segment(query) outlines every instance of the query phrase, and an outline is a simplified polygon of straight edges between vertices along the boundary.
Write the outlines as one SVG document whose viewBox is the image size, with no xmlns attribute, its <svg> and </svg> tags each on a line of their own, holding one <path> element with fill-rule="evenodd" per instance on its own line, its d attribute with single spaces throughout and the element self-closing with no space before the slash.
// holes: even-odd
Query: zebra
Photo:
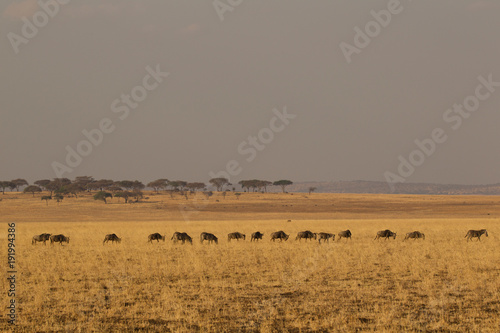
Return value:
<svg viewBox="0 0 500 333">
<path fill-rule="evenodd" d="M 322 232 L 318 234 L 318 240 L 320 244 L 322 239 L 325 242 L 329 242 L 329 240 L 331 237 L 333 242 L 335 239 L 335 234 L 330 233 L 326 233 Z"/>
<path fill-rule="evenodd" d="M 421 238 L 425 240 L 425 235 L 422 233 L 418 231 L 414 231 L 414 232 L 407 233 L 403 241 L 407 240 L 408 239 L 413 239 L 415 240 Z"/>
<path fill-rule="evenodd" d="M 108 242 L 111 241 L 112 243 L 115 242 L 119 243 L 121 242 L 121 238 L 119 238 L 116 234 L 112 233 L 114 234 L 107 234 L 105 237 L 104 242 L 103 240 L 103 245 Z"/>
<path fill-rule="evenodd" d="M 234 232 L 229 234 L 228 235 L 228 243 L 229 241 L 230 243 L 231 239 L 235 239 L 239 241 L 241 239 L 245 240 L 246 239 L 246 235 L 238 232 Z"/>
<path fill-rule="evenodd" d="M 483 229 L 479 230 L 469 230 L 464 238 L 467 238 L 467 241 L 472 240 L 472 238 L 477 238 L 479 242 L 480 241 L 480 237 L 484 234 L 488 237 L 488 234 L 486 229 Z"/>
<path fill-rule="evenodd" d="M 215 242 L 217 245 L 218 243 L 218 239 L 215 235 L 210 233 L 202 232 L 200 235 L 200 241 L 202 244 L 204 240 L 206 240 L 210 243 Z"/>
<path fill-rule="evenodd" d="M 343 238 L 350 239 L 352 240 L 351 236 L 353 235 L 351 234 L 350 230 L 344 230 L 346 231 L 342 231 L 337 234 L 338 236 L 338 240 L 341 241 L 339 240 Z"/>
<path fill-rule="evenodd" d="M 386 240 L 390 238 L 391 237 L 393 237 L 394 240 L 396 237 L 396 233 L 393 232 L 387 229 L 388 230 L 384 230 L 377 232 L 377 234 L 374 240 L 381 238 L 386 238 Z"/>
</svg>

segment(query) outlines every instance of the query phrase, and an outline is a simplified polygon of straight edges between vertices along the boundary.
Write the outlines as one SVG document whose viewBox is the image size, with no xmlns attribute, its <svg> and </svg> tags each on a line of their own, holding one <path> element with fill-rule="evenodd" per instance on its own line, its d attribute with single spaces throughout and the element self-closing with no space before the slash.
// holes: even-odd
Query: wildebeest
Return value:
<svg viewBox="0 0 500 333">
<path fill-rule="evenodd" d="M 320 233 L 318 233 L 318 240 L 320 244 L 322 239 L 325 242 L 329 242 L 329 240 L 331 237 L 333 242 L 335 239 L 335 234 L 322 232 Z"/>
<path fill-rule="evenodd" d="M 317 239 L 317 234 L 312 232 L 308 230 L 307 231 L 303 231 L 298 233 L 295 240 L 307 239 L 311 240 L 314 239 L 312 238 Z"/>
<path fill-rule="evenodd" d="M 55 242 L 59 242 L 61 246 L 63 241 L 64 242 L 69 243 L 70 238 L 65 236 L 61 234 L 57 235 L 54 235 L 50 236 L 50 241 L 52 245 Z"/>
<path fill-rule="evenodd" d="M 175 244 L 178 241 L 182 241 L 182 243 L 183 245 L 186 241 L 192 244 L 192 239 L 187 233 L 183 232 L 175 232 L 172 237 L 171 240 L 173 240 Z"/>
<path fill-rule="evenodd" d="M 273 241 L 273 243 L 276 239 L 280 239 L 280 241 L 284 241 L 283 240 L 287 241 L 289 237 L 290 236 L 284 233 L 286 232 L 280 231 L 276 231 L 278 232 L 273 232 L 271 235 L 271 241 Z"/>
<path fill-rule="evenodd" d="M 469 230 L 466 235 L 465 238 L 467 238 L 467 241 L 472 240 L 472 238 L 477 238 L 479 242 L 480 241 L 480 237 L 484 234 L 488 237 L 488 234 L 485 228 L 480 230 Z"/>
<path fill-rule="evenodd" d="M 385 230 L 384 230 L 377 232 L 377 234 L 374 240 L 381 238 L 386 238 L 386 240 L 390 238 L 391 237 L 393 237 L 394 240 L 396 237 L 396 233 L 391 231 L 387 229 Z"/>
<path fill-rule="evenodd" d="M 425 235 L 422 233 L 418 231 L 414 231 L 414 232 L 407 233 L 404 239 L 405 240 L 409 239 L 413 239 L 415 240 L 421 238 L 425 240 Z"/>
<path fill-rule="evenodd" d="M 238 232 L 228 233 L 228 240 L 230 243 L 231 239 L 235 239 L 239 241 L 241 239 L 245 240 L 246 239 L 246 235 Z"/>
<path fill-rule="evenodd" d="M 44 245 L 46 245 L 46 241 L 50 239 L 51 234 L 45 233 L 41 233 L 43 234 L 33 236 L 32 241 L 32 245 L 35 244 L 36 246 L 36 242 L 43 242 Z"/>
<path fill-rule="evenodd" d="M 119 238 L 116 234 L 112 233 L 114 234 L 107 234 L 105 237 L 104 242 L 103 240 L 103 245 L 108 242 L 111 241 L 113 244 L 113 242 L 117 242 L 119 243 L 121 242 L 121 238 Z"/>
<path fill-rule="evenodd" d="M 259 232 L 259 231 L 252 233 L 251 237 L 251 241 L 256 241 L 260 239 L 261 241 L 262 239 L 264 234 Z"/>
<path fill-rule="evenodd" d="M 153 240 L 157 240 L 158 243 L 160 239 L 161 240 L 165 241 L 165 235 L 162 236 L 161 234 L 157 233 L 153 233 L 148 236 L 148 242 L 151 242 L 151 244 Z"/>
<path fill-rule="evenodd" d="M 351 239 L 352 241 L 352 235 L 350 231 L 351 230 L 344 230 L 346 231 L 342 231 L 337 234 L 338 238 L 339 241 L 342 238 Z"/>
<path fill-rule="evenodd" d="M 214 235 L 210 233 L 202 232 L 200 235 L 200 241 L 202 244 L 204 240 L 206 240 L 210 243 L 215 242 L 217 245 L 218 243 L 218 238 Z"/>
</svg>

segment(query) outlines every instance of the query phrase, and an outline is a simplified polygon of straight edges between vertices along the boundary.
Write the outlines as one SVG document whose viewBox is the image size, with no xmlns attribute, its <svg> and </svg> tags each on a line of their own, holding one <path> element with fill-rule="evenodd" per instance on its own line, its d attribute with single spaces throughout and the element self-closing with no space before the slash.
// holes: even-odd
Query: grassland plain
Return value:
<svg viewBox="0 0 500 333">
<path fill-rule="evenodd" d="M 16 222 L 18 319 L 16 332 L 156 331 L 161 332 L 227 332 L 242 331 L 269 332 L 352 331 L 498 332 L 500 328 L 500 269 L 499 240 L 500 198 L 484 196 L 441 196 L 245 193 L 238 198 L 231 193 L 224 199 L 219 193 L 208 200 L 203 198 L 148 194 L 144 202 L 127 204 L 115 197 L 109 204 L 94 201 L 89 195 L 46 204 L 40 197 L 16 193 L 5 193 L 0 204 L 0 221 Z M 317 241 L 294 241 L 296 233 L 305 229 L 335 233 L 347 229 L 352 230 L 353 238 L 319 245 Z M 61 245 L 31 245 L 31 236 L 45 232 L 70 235 L 70 244 Z M 467 242 L 464 237 L 467 230 L 486 228 L 490 234 L 479 242 Z M 193 245 L 175 244 L 169 240 L 174 231 L 184 231 L 193 236 Z M 204 230 L 219 236 L 219 245 L 200 244 L 199 235 Z M 377 230 L 390 229 L 398 233 L 397 239 L 373 241 Z M 282 229 L 291 236 L 287 242 L 269 242 L 269 233 Z M 405 233 L 420 229 L 426 236 L 426 240 L 402 241 Z M 121 244 L 101 245 L 106 233 L 117 233 L 122 239 Z M 165 242 L 147 244 L 147 236 L 155 231 L 168 236 Z M 247 240 L 227 242 L 227 234 L 234 231 L 246 232 Z M 250 243 L 250 234 L 258 230 L 265 234 L 262 242 Z M 1 279 L 2 304 L 6 304 L 7 279 Z M 6 249 L 7 222 L 4 232 L 0 233 L 0 248 Z M 0 330 L 11 330 L 6 318 L 2 316 Z"/>
</svg>

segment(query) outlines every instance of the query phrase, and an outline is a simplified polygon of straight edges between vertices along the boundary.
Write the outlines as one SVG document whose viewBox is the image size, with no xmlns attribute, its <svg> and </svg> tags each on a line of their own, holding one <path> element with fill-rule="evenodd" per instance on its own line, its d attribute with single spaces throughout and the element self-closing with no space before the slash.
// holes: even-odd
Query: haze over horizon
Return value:
<svg viewBox="0 0 500 333">
<path fill-rule="evenodd" d="M 430 1 L 389 0 L 364 2 L 318 0 L 234 1 L 221 0 L 201 2 L 152 0 L 148 1 L 89 0 L 11 0 L 0 3 L 0 147 L 1 157 L 0 180 L 24 178 L 31 182 L 43 178 L 90 176 L 97 178 L 152 180 L 162 178 L 207 182 L 213 176 L 228 172 L 233 182 L 243 179 L 289 179 L 295 182 L 355 180 L 386 181 L 388 175 L 401 182 L 446 184 L 494 184 L 500 182 L 500 155 L 496 149 L 500 136 L 500 67 L 500 46 L 498 41 L 500 2 L 491 0 Z"/>
</svg>

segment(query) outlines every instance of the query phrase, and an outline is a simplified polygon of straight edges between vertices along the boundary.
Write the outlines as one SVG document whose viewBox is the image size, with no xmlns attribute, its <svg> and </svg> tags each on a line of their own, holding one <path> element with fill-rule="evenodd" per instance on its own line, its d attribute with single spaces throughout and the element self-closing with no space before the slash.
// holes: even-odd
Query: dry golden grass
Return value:
<svg viewBox="0 0 500 333">
<path fill-rule="evenodd" d="M 61 203 L 49 202 L 48 206 L 37 197 L 8 193 L 0 203 L 2 222 L 17 222 L 18 295 L 18 320 L 16 331 L 91 331 L 226 332 L 243 331 L 282 332 L 337 331 L 346 332 L 375 330 L 394 332 L 411 331 L 442 332 L 455 331 L 498 332 L 500 325 L 500 260 L 498 243 L 500 207 L 497 197 L 471 197 L 314 194 L 243 194 L 238 201 L 231 193 L 224 199 L 217 195 L 209 200 L 153 195 L 143 203 L 126 204 L 114 198 L 109 205 L 93 201 L 91 197 L 67 198 Z M 294 240 L 297 232 L 305 229 L 335 233 L 349 228 L 353 235 L 352 241 L 337 241 L 324 244 Z M 61 233 L 71 237 L 70 244 L 31 246 L 31 237 L 42 232 Z M 193 237 L 193 245 L 174 244 L 169 240 L 174 231 L 185 231 Z M 467 229 L 488 229 L 489 237 L 483 236 L 481 242 L 467 242 L 464 238 Z M 397 239 L 374 241 L 375 232 L 387 228 L 399 233 Z M 199 235 L 203 230 L 219 236 L 219 245 L 200 244 Z M 289 242 L 269 242 L 270 232 L 282 230 L 290 234 Z M 424 232 L 427 240 L 403 241 L 404 233 L 415 230 Z M 236 231 L 247 233 L 246 241 L 227 243 L 227 233 Z M 106 233 L 116 233 L 123 239 L 120 244 L 101 245 Z M 147 236 L 154 232 L 168 235 L 166 242 L 147 244 Z M 249 243 L 250 234 L 258 230 L 265 234 L 263 242 Z M 5 249 L 7 224 L 1 236 L 0 247 Z M 6 296 L 7 280 L 0 278 L 0 286 Z M 3 315 L 0 330 L 11 329 Z"/>
</svg>

